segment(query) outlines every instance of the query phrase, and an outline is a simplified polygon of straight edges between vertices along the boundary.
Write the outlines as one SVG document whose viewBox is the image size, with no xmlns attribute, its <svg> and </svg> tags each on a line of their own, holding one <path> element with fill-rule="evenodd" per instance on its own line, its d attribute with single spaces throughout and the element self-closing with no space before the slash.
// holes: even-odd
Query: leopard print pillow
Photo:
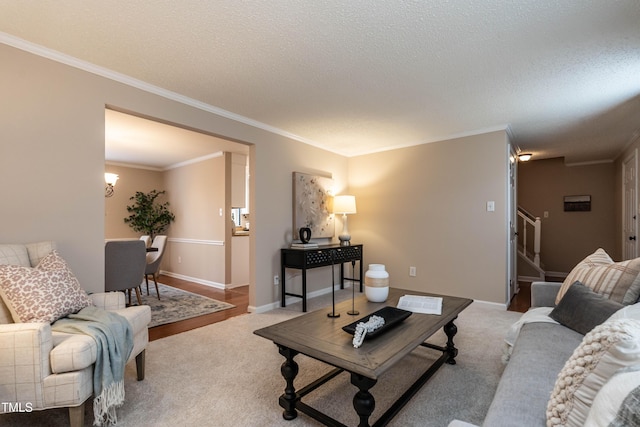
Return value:
<svg viewBox="0 0 640 427">
<path fill-rule="evenodd" d="M 44 258 L 40 262 L 35 268 L 13 265 L 0 265 L 0 295 L 11 312 L 14 322 L 19 323 L 42 322 L 51 323 L 70 314 L 75 313 L 88 306 L 92 305 L 90 298 L 80 286 L 76 278 L 62 257 L 54 250 Z"/>
</svg>

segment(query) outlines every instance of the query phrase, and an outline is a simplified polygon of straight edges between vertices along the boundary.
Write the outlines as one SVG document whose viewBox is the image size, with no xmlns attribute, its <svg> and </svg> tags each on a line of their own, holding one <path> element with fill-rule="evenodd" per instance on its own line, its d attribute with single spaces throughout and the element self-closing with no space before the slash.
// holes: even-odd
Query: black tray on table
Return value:
<svg viewBox="0 0 640 427">
<path fill-rule="evenodd" d="M 362 322 L 364 323 L 368 322 L 369 318 L 374 315 L 382 317 L 385 321 L 383 326 L 370 333 L 366 333 L 365 340 L 369 338 L 373 338 L 387 331 L 403 321 L 412 314 L 412 312 L 394 307 L 390 306 L 386 306 L 381 309 L 350 324 L 343 327 L 342 329 L 346 332 L 353 335 L 355 332 L 357 324 Z"/>
</svg>

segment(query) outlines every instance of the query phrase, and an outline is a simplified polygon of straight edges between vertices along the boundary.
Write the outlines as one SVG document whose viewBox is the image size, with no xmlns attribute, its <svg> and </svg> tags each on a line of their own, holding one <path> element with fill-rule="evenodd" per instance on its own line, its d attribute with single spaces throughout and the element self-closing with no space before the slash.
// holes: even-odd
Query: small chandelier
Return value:
<svg viewBox="0 0 640 427">
<path fill-rule="evenodd" d="M 114 187 L 119 177 L 117 174 L 111 173 L 106 173 L 104 174 L 106 186 L 105 189 L 105 197 L 111 197 L 114 193 Z"/>
</svg>

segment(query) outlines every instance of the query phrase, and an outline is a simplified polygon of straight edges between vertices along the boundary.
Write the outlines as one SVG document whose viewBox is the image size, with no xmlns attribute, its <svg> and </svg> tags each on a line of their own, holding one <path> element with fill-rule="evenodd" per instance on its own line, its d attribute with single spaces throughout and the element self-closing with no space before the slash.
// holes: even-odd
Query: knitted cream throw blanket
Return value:
<svg viewBox="0 0 640 427">
<path fill-rule="evenodd" d="M 97 356 L 94 368 L 93 388 L 94 392 L 94 425 L 99 426 L 105 423 L 112 425 L 117 424 L 116 408 L 123 404 L 125 395 L 124 386 L 124 375 L 125 365 L 133 348 L 133 335 L 131 326 L 125 318 L 115 313 L 106 311 L 96 307 L 91 306 L 83 309 L 76 314 L 72 314 L 65 318 L 59 320 L 52 325 L 52 330 L 68 333 L 79 333 L 89 335 L 97 342 Z"/>
</svg>

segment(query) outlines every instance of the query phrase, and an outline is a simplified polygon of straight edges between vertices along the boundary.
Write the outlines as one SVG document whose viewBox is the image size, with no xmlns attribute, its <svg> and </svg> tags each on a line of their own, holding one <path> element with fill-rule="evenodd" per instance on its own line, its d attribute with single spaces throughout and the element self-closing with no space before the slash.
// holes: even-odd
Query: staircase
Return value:
<svg viewBox="0 0 640 427">
<path fill-rule="evenodd" d="M 521 207 L 518 207 L 518 221 L 517 225 L 518 243 L 518 281 L 545 281 L 545 271 L 540 261 L 541 227 L 542 223 L 540 218 L 533 215 Z"/>
</svg>

